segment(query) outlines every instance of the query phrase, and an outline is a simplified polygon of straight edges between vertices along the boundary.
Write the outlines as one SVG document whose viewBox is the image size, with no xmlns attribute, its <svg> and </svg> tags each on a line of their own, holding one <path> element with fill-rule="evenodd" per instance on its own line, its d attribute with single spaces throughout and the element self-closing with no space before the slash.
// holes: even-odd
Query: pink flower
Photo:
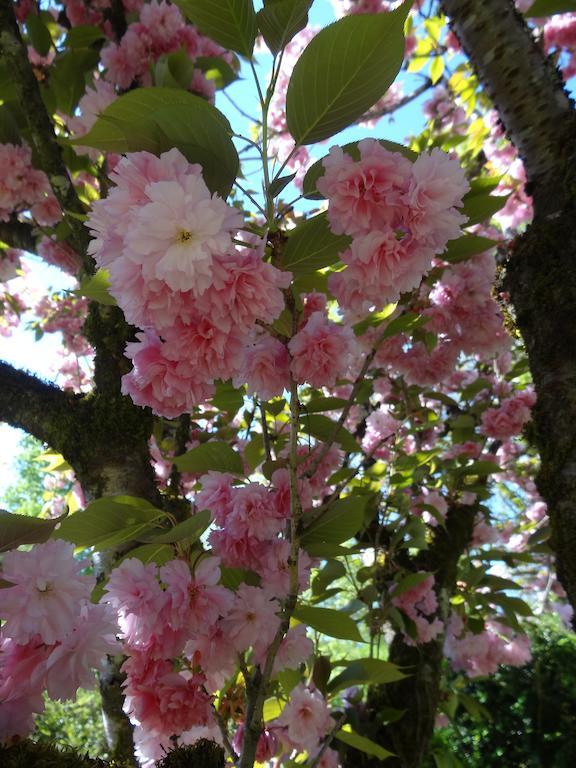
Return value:
<svg viewBox="0 0 576 768">
<path fill-rule="evenodd" d="M 389 152 L 373 139 L 365 139 L 359 142 L 360 160 L 357 162 L 339 147 L 331 147 L 328 157 L 324 159 L 325 174 L 317 181 L 317 188 L 329 201 L 328 217 L 331 229 L 337 234 L 361 235 L 388 227 L 397 228 L 405 218 L 406 208 L 404 197 L 409 188 L 412 169 L 411 162 L 398 153 Z"/>
<path fill-rule="evenodd" d="M 203 676 L 174 672 L 171 663 L 166 661 L 147 661 L 140 655 L 129 658 L 122 668 L 127 674 L 125 686 L 126 697 L 124 707 L 132 722 L 153 733 L 167 736 L 178 735 L 196 725 L 206 725 L 212 720 L 211 698 L 204 688 Z"/>
<path fill-rule="evenodd" d="M 228 634 L 229 641 L 237 651 L 242 652 L 252 645 L 258 655 L 265 653 L 274 637 L 280 622 L 276 614 L 279 609 L 278 601 L 271 599 L 270 594 L 260 588 L 241 584 L 236 592 L 234 604 L 227 617 L 224 624 Z"/>
<path fill-rule="evenodd" d="M 230 232 L 241 226 L 242 214 L 219 198 L 211 195 L 202 178 L 200 166 L 188 164 L 188 175 L 182 180 L 159 181 L 151 183 L 146 189 L 147 203 L 134 209 L 125 240 L 129 259 L 142 265 L 144 277 L 161 279 L 173 290 L 187 291 L 192 290 L 196 296 L 201 295 L 213 282 L 212 270 L 214 254 L 225 252 L 231 245 Z M 187 162 L 182 155 L 182 163 Z"/>
<path fill-rule="evenodd" d="M 305 750 L 312 755 L 317 748 L 319 740 L 323 738 L 333 725 L 334 721 L 330 714 L 326 703 L 319 691 L 310 689 L 300 683 L 292 690 L 290 700 L 280 715 L 274 723 L 287 728 L 287 737 L 295 749 Z"/>
<path fill-rule="evenodd" d="M 93 688 L 95 681 L 93 669 L 100 667 L 106 655 L 120 652 L 121 647 L 116 640 L 117 623 L 110 606 L 87 604 L 83 608 L 82 613 L 72 632 L 63 639 L 51 652 L 46 661 L 47 680 L 46 687 L 51 698 L 62 699 L 74 699 L 78 688 Z"/>
<path fill-rule="evenodd" d="M 198 299 L 197 310 L 200 314 L 207 314 L 217 322 L 220 318 L 232 324 L 245 333 L 253 330 L 255 319 L 270 324 L 277 318 L 284 308 L 284 297 L 281 291 L 290 285 L 292 273 L 282 271 L 263 261 L 260 249 L 245 247 L 214 256 L 211 275 L 211 287 Z"/>
<path fill-rule="evenodd" d="M 161 588 L 157 578 L 157 567 L 154 563 L 146 565 L 136 558 L 129 558 L 124 560 L 113 570 L 107 583 L 102 601 L 109 603 L 115 608 L 119 616 L 119 624 L 126 642 L 130 646 L 147 645 L 151 636 L 162 630 L 159 620 L 169 598 Z"/>
<path fill-rule="evenodd" d="M 61 640 L 72 631 L 79 616 L 82 601 L 88 600 L 95 581 L 93 577 L 82 575 L 83 564 L 73 557 L 74 546 L 62 540 L 50 540 L 42 544 L 36 545 L 28 552 L 13 550 L 4 555 L 1 577 L 15 585 L 2 590 L 2 615 L 6 621 L 3 627 L 4 634 L 20 643 L 25 643 L 38 634 L 45 643 L 50 645 Z"/>
<path fill-rule="evenodd" d="M 233 476 L 227 473 L 223 473 L 211 471 L 199 478 L 202 489 L 196 498 L 196 505 L 199 511 L 206 509 L 211 511 L 217 524 L 223 527 L 231 508 L 232 494 L 232 486 Z"/>
<path fill-rule="evenodd" d="M 409 209 L 408 221 L 412 234 L 420 240 L 429 242 L 442 250 L 447 240 L 458 237 L 460 233 L 459 226 L 466 221 L 465 217 L 455 211 L 455 207 L 462 205 L 462 198 L 469 188 L 464 172 L 457 159 L 451 158 L 440 149 L 434 148 L 431 152 L 420 154 L 412 166 L 411 178 L 405 201 Z"/>
<path fill-rule="evenodd" d="M 167 588 L 168 603 L 162 615 L 163 621 L 168 623 L 174 630 L 184 629 L 189 632 L 204 631 L 216 622 L 219 617 L 226 614 L 233 600 L 233 594 L 227 589 L 218 585 L 220 578 L 220 568 L 218 558 L 210 557 L 201 560 L 192 574 L 187 563 L 180 559 L 171 560 L 160 568 L 160 578 Z"/>
<path fill-rule="evenodd" d="M 169 418 L 173 418 L 187 412 L 191 412 L 195 405 L 211 397 L 214 393 L 214 388 L 211 382 L 204 377 L 199 377 L 197 369 L 187 362 L 167 358 L 164 345 L 152 332 L 136 334 L 138 341 L 129 343 L 126 348 L 126 355 L 133 360 L 134 369 L 122 378 L 122 394 L 129 394 L 136 405 L 149 406 L 155 414 Z"/>
<path fill-rule="evenodd" d="M 268 539 L 276 535 L 281 530 L 283 523 L 283 517 L 278 510 L 271 493 L 262 485 L 258 483 L 251 483 L 242 487 L 234 488 L 232 492 L 230 512 L 225 525 L 227 533 L 239 537 L 246 535 L 262 540 Z"/>
<path fill-rule="evenodd" d="M 504 440 L 520 433 L 524 426 L 531 420 L 531 410 L 537 400 L 533 390 L 527 389 L 508 398 L 504 399 L 498 408 L 488 408 L 482 415 L 481 432 L 489 437 L 499 440 Z"/>
<path fill-rule="evenodd" d="M 298 382 L 309 382 L 313 387 L 334 386 L 338 378 L 346 375 L 349 367 L 356 361 L 356 342 L 354 334 L 351 329 L 328 320 L 322 312 L 314 312 L 306 323 L 290 341 L 289 348 L 292 357 L 291 368 L 292 374 Z"/>
<path fill-rule="evenodd" d="M 280 341 L 267 334 L 263 333 L 244 349 L 244 358 L 241 372 L 235 377 L 235 385 L 240 387 L 241 383 L 247 382 L 247 394 L 256 395 L 264 401 L 280 395 L 289 386 L 290 372 L 290 361 L 287 349 Z"/>
</svg>

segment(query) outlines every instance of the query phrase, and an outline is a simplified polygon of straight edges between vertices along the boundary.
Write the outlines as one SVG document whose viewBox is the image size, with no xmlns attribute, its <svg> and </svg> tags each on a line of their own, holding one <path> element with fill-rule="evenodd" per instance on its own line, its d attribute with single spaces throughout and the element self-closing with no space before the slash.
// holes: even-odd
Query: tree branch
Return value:
<svg viewBox="0 0 576 768">
<path fill-rule="evenodd" d="M 67 394 L 54 385 L 46 383 L 34 376 L 11 366 L 7 363 L 0 361 L 0 419 L 12 426 L 20 428 L 56 448 L 59 441 L 56 437 L 58 433 L 57 423 L 69 414 L 72 402 L 78 399 L 78 396 Z"/>
<path fill-rule="evenodd" d="M 22 39 L 11 0 L 0 0 L 0 59 L 4 61 L 11 76 L 17 99 L 26 116 L 32 143 L 39 157 L 41 169 L 46 173 L 53 191 L 63 211 L 68 211 L 79 214 L 85 214 L 85 210 L 77 194 L 62 157 L 61 150 L 54 132 L 53 124 L 46 110 L 38 82 L 28 59 L 27 49 Z M 87 271 L 93 272 L 93 263 L 87 252 L 89 233 L 82 223 L 73 217 L 68 217 L 68 222 L 71 229 L 70 242 L 81 258 Z"/>
<path fill-rule="evenodd" d="M 10 247 L 33 253 L 36 253 L 37 243 L 33 225 L 15 220 L 7 222 L 0 221 L 0 241 L 4 242 Z"/>
<path fill-rule="evenodd" d="M 482 85 L 493 101 L 508 135 L 518 150 L 526 169 L 527 177 L 535 193 L 541 192 L 540 203 L 546 204 L 547 188 L 552 180 L 555 185 L 563 177 L 568 155 L 574 158 L 576 151 L 576 119 L 572 102 L 551 59 L 546 57 L 520 13 L 516 10 L 513 0 L 440 0 L 442 11 L 450 18 L 453 29 L 470 60 Z"/>
</svg>

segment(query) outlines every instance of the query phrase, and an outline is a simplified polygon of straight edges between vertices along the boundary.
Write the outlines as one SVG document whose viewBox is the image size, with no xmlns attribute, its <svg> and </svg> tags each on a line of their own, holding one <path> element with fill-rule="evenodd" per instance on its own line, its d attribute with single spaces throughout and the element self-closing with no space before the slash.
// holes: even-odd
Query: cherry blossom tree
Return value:
<svg viewBox="0 0 576 768">
<path fill-rule="evenodd" d="M 54 384 L 0 362 L 0 418 L 45 442 L 50 469 L 60 475 L 49 483 L 50 501 L 40 518 L 1 512 L 0 742 L 7 764 L 45 765 L 58 758 L 27 740 L 44 698 L 69 699 L 98 680 L 110 756 L 124 765 L 369 767 L 382 764 L 417 768 L 430 755 L 442 766 L 449 756 L 430 747 L 434 726 L 469 704 L 445 669 L 473 678 L 530 660 L 526 623 L 555 610 L 568 622 L 576 595 L 573 445 L 573 308 L 574 110 L 565 83 L 576 73 L 576 8 L 570 0 L 446 0 L 434 1 L 334 0 L 336 21 L 320 29 L 308 23 L 313 0 L 266 0 L 258 11 L 250 0 L 0 1 L 0 225 L 1 333 L 9 336 L 34 306 L 36 334 L 60 332 L 64 343 Z M 252 83 L 259 109 L 249 134 L 233 129 L 220 99 L 240 76 Z M 409 104 L 421 105 L 427 125 L 401 145 L 387 139 L 385 119 Z M 47 296 L 33 281 L 38 259 L 58 268 L 71 280 L 69 290 Z M 362 138 L 347 142 L 339 133 L 358 125 Z M 256 64 L 260 55 L 271 63 L 267 79 Z M 331 638 L 349 643 L 342 657 Z"/>
</svg>

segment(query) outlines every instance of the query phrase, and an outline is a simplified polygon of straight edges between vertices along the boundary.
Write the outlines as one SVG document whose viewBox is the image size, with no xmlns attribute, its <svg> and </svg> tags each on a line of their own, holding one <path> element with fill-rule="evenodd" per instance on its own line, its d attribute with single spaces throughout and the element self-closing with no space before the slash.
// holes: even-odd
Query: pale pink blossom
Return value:
<svg viewBox="0 0 576 768">
<path fill-rule="evenodd" d="M 311 315 L 306 324 L 289 342 L 289 350 L 292 357 L 291 368 L 292 374 L 299 383 L 307 382 L 316 387 L 333 386 L 338 378 L 346 376 L 349 368 L 356 360 L 356 345 L 354 333 L 351 329 L 328 320 L 323 312 L 316 312 Z"/>
<path fill-rule="evenodd" d="M 28 552 L 14 550 L 5 554 L 2 565 L 2 578 L 14 585 L 2 590 L 1 614 L 5 621 L 3 632 L 5 636 L 24 644 L 38 634 L 46 644 L 52 644 L 65 638 L 73 629 L 79 617 L 81 602 L 88 599 L 95 582 L 94 577 L 82 575 L 83 564 L 73 557 L 74 546 L 62 540 L 50 540 L 44 543 L 36 545 Z"/>
<path fill-rule="evenodd" d="M 65 637 L 51 652 L 46 661 L 46 688 L 51 698 L 62 699 L 74 699 L 78 688 L 92 688 L 96 682 L 94 670 L 101 667 L 106 655 L 119 653 L 122 649 L 115 636 L 118 628 L 115 615 L 109 606 L 89 604 L 83 606 L 81 614 L 72 632 Z"/>
<path fill-rule="evenodd" d="M 257 654 L 265 653 L 277 631 L 280 621 L 277 615 L 279 608 L 278 602 L 271 598 L 270 594 L 261 588 L 241 584 L 236 592 L 234 604 L 224 623 L 228 634 L 228 640 L 238 652 L 244 652 L 248 647 L 253 646 Z"/>
<path fill-rule="evenodd" d="M 273 723 L 287 728 L 287 738 L 294 748 L 306 751 L 312 755 L 317 748 L 318 743 L 333 726 L 334 721 L 330 714 L 326 702 L 318 690 L 313 690 L 300 683 L 292 690 L 290 699 L 280 715 Z"/>
<path fill-rule="evenodd" d="M 287 349 L 280 341 L 267 334 L 263 333 L 256 337 L 254 341 L 245 347 L 242 369 L 235 379 L 235 385 L 239 386 L 246 381 L 248 395 L 256 395 L 264 401 L 280 395 L 289 384 L 290 372 L 290 361 Z"/>
<path fill-rule="evenodd" d="M 484 435 L 499 440 L 505 440 L 521 433 L 522 429 L 531 420 L 531 410 L 536 401 L 536 397 L 532 389 L 526 389 L 502 401 L 498 408 L 489 408 L 483 412 L 481 430 Z"/>
</svg>

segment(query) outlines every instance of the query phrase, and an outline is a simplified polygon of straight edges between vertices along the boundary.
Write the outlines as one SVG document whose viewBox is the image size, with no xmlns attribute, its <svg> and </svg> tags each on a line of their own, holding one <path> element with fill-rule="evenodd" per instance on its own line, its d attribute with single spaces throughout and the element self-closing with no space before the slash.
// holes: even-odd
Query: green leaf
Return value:
<svg viewBox="0 0 576 768">
<path fill-rule="evenodd" d="M 254 11 L 252 0 L 174 0 L 175 4 L 180 7 L 187 18 L 198 27 L 202 33 L 219 43 L 224 47 L 237 52 L 248 58 L 252 56 L 257 30 L 256 15 Z"/>
<path fill-rule="evenodd" d="M 389 322 L 382 335 L 383 340 L 389 338 L 400 333 L 411 332 L 423 326 L 428 322 L 428 318 L 423 315 L 418 315 L 412 312 L 404 312 L 403 314 Z"/>
<path fill-rule="evenodd" d="M 308 13 L 313 0 L 275 0 L 275 2 L 265 3 L 264 7 L 257 13 L 257 20 L 259 28 L 270 51 L 276 55 L 293 37 L 308 24 Z"/>
<path fill-rule="evenodd" d="M 245 387 L 235 388 L 230 380 L 216 382 L 216 393 L 211 402 L 217 408 L 225 411 L 233 415 L 243 406 Z"/>
<path fill-rule="evenodd" d="M 174 549 L 167 544 L 162 544 L 152 543 L 143 545 L 129 551 L 122 559 L 135 558 L 141 560 L 144 564 L 155 563 L 160 567 L 174 558 Z"/>
<path fill-rule="evenodd" d="M 284 703 L 276 697 L 272 697 L 267 699 L 264 703 L 262 715 L 264 721 L 268 722 L 275 719 L 279 717 L 284 707 Z"/>
<path fill-rule="evenodd" d="M 309 545 L 321 543 L 339 544 L 352 538 L 362 527 L 364 520 L 365 509 L 369 496 L 350 495 L 333 503 L 329 509 L 323 513 L 311 524 L 305 530 L 302 537 L 302 544 L 307 549 Z"/>
<path fill-rule="evenodd" d="M 153 535 L 146 537 L 139 537 L 141 540 L 148 541 L 155 545 L 174 543 L 186 539 L 188 543 L 192 543 L 198 540 L 211 523 L 212 515 L 209 510 L 202 510 L 194 515 L 168 530 L 157 535 Z"/>
<path fill-rule="evenodd" d="M 29 13 L 26 20 L 26 26 L 30 39 L 35 50 L 42 56 L 47 56 L 52 45 L 52 39 L 49 31 L 43 20 L 37 14 Z"/>
<path fill-rule="evenodd" d="M 60 538 L 71 542 L 80 547 L 94 547 L 98 550 L 114 546 L 135 539 L 154 530 L 154 524 L 165 517 L 165 513 L 157 509 L 146 500 L 127 496 L 114 496 L 97 499 L 64 520 L 53 534 L 53 538 Z"/>
<path fill-rule="evenodd" d="M 105 35 L 101 28 L 93 25 L 80 25 L 72 28 L 67 32 L 65 44 L 65 48 L 83 48 L 88 47 L 97 41 L 105 39 Z"/>
<path fill-rule="evenodd" d="M 185 49 L 182 48 L 178 50 L 160 57 L 154 67 L 154 82 L 157 86 L 189 89 L 194 71 L 194 64 L 190 57 Z"/>
<path fill-rule="evenodd" d="M 475 235 L 465 235 L 455 240 L 449 241 L 446 251 L 440 255 L 442 259 L 451 263 L 457 263 L 463 261 L 476 254 L 483 253 L 498 244 L 498 241 L 492 240 L 488 238 Z"/>
<path fill-rule="evenodd" d="M 312 581 L 311 587 L 313 595 L 316 596 L 322 594 L 332 582 L 342 577 L 346 576 L 346 569 L 344 565 L 340 560 L 328 559 L 325 565 L 317 574 Z"/>
<path fill-rule="evenodd" d="M 505 206 L 510 195 L 491 195 L 485 191 L 477 192 L 473 189 L 463 197 L 463 205 L 461 212 L 468 217 L 468 221 L 463 226 L 468 227 L 480 223 L 489 221 L 491 217 Z"/>
<path fill-rule="evenodd" d="M 346 399 L 335 397 L 318 397 L 312 399 L 306 403 L 302 404 L 302 408 L 308 413 L 313 413 L 325 411 L 338 410 L 342 409 L 348 402 Z"/>
<path fill-rule="evenodd" d="M 347 745 L 367 754 L 371 755 L 382 761 L 394 755 L 376 743 L 352 730 L 351 726 L 346 725 L 335 734 L 335 738 Z"/>
<path fill-rule="evenodd" d="M 349 616 L 341 611 L 327 608 L 298 605 L 293 614 L 294 618 L 327 636 L 341 639 L 359 642 L 364 642 L 355 621 Z"/>
<path fill-rule="evenodd" d="M 286 101 L 286 116 L 288 128 L 297 143 L 305 145 L 329 138 L 358 119 L 384 95 L 400 70 L 404 52 L 404 23 L 411 5 L 410 0 L 391 13 L 367 14 L 346 16 L 320 31 L 311 41 L 295 65 L 287 90 Z"/>
<path fill-rule="evenodd" d="M 176 146 L 189 161 L 199 163 L 203 169 L 203 175 L 208 187 L 225 197 L 230 190 L 239 168 L 238 156 L 231 139 L 231 128 L 223 114 L 204 99 L 182 89 L 172 88 L 139 88 L 122 95 L 104 109 L 89 132 L 70 143 L 95 148 L 107 152 L 123 153 L 143 150 L 159 154 Z"/>
<path fill-rule="evenodd" d="M 63 517 L 51 519 L 43 519 L 11 513 L 6 510 L 0 509 L 0 552 L 5 552 L 27 544 L 43 543 L 49 539 L 57 525 L 61 524 Z"/>
<path fill-rule="evenodd" d="M 371 658 L 365 659 L 358 659 L 346 662 L 346 669 L 330 681 L 328 688 L 329 692 L 333 695 L 343 689 L 357 685 L 363 685 L 368 684 L 372 685 L 389 683 L 398 681 L 408 676 L 402 672 L 397 665 L 383 660 Z"/>
<path fill-rule="evenodd" d="M 78 295 L 86 297 L 98 303 L 109 306 L 116 306 L 116 300 L 109 294 L 110 282 L 110 276 L 108 270 L 102 269 L 97 271 L 94 275 L 83 278 L 78 289 L 73 292 Z"/>
<path fill-rule="evenodd" d="M 227 588 L 235 592 L 241 584 L 244 583 L 254 586 L 260 585 L 261 581 L 260 576 L 253 571 L 246 569 L 221 567 L 221 574 L 220 583 Z"/>
<path fill-rule="evenodd" d="M 325 442 L 331 439 L 336 423 L 329 418 L 320 414 L 301 414 L 301 415 L 301 430 L 306 433 L 319 440 Z M 346 452 L 359 452 L 361 449 L 353 435 L 344 427 L 340 427 L 336 434 L 335 440 Z"/>
<path fill-rule="evenodd" d="M 445 67 L 444 56 L 437 56 L 432 58 L 432 62 L 430 68 L 430 77 L 433 84 L 435 84 L 443 77 Z"/>
<path fill-rule="evenodd" d="M 327 219 L 327 214 L 324 212 L 300 224 L 291 232 L 283 253 L 282 265 L 284 269 L 289 270 L 296 276 L 306 273 L 310 273 L 339 261 L 339 255 L 351 244 L 351 238 L 345 235 L 336 235 L 330 230 Z"/>
<path fill-rule="evenodd" d="M 536 0 L 530 8 L 525 13 L 526 16 L 531 17 L 540 17 L 576 11 L 576 0 Z"/>
<path fill-rule="evenodd" d="M 194 60 L 194 66 L 198 69 L 203 72 L 207 79 L 213 81 L 217 89 L 221 89 L 225 87 L 238 79 L 238 76 L 230 64 L 222 58 L 217 56 L 211 56 L 209 57 L 199 57 Z"/>
<path fill-rule="evenodd" d="M 74 48 L 61 55 L 58 55 L 51 69 L 49 83 L 49 90 L 57 100 L 57 109 L 68 115 L 72 115 L 80 99 L 84 95 L 86 88 L 86 75 L 97 67 L 99 59 L 99 52 L 93 48 Z"/>
<path fill-rule="evenodd" d="M 212 441 L 197 446 L 186 453 L 175 458 L 174 463 L 179 471 L 200 474 L 210 471 L 227 472 L 242 475 L 244 471 L 243 463 L 240 455 L 231 448 L 225 441 Z"/>
<path fill-rule="evenodd" d="M 288 184 L 296 178 L 296 173 L 293 173 L 274 179 L 270 185 L 269 189 L 269 193 L 272 198 L 277 197 Z"/>
</svg>

